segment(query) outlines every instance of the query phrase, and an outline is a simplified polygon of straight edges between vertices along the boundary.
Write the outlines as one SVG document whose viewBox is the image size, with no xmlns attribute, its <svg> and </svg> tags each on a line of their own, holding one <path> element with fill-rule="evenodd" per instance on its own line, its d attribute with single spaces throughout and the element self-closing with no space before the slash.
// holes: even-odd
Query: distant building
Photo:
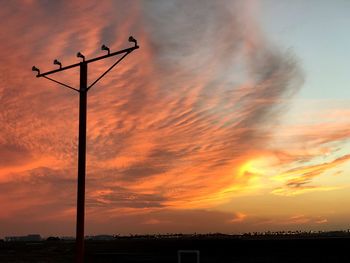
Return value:
<svg viewBox="0 0 350 263">
<path fill-rule="evenodd" d="M 11 236 L 5 237 L 5 241 L 9 242 L 18 241 L 42 241 L 42 239 L 40 235 L 38 234 L 30 234 L 26 236 Z"/>
<path fill-rule="evenodd" d="M 46 241 L 60 241 L 61 239 L 59 237 L 51 236 L 47 238 L 46 237 Z"/>
</svg>

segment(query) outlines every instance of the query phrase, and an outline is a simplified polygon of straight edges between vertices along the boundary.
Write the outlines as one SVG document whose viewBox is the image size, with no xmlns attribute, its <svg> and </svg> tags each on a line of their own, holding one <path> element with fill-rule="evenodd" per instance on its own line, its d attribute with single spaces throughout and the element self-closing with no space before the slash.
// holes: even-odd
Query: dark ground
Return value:
<svg viewBox="0 0 350 263">
<path fill-rule="evenodd" d="M 124 263 L 139 262 L 156 263 L 165 262 L 174 263 L 178 262 L 178 250 L 199 250 L 201 263 L 212 262 L 218 263 L 223 262 L 228 263 L 255 262 L 253 263 L 274 262 L 282 263 L 327 262 L 331 263 L 340 262 L 350 262 L 350 237 L 344 237 L 257 237 L 251 236 L 249 237 L 185 237 L 159 238 L 155 237 L 149 238 L 121 238 L 110 241 L 86 241 L 86 262 L 117 262 Z M 0 242 L 0 262 L 74 262 L 74 241 L 43 241 L 41 242 Z M 195 262 L 195 256 L 189 254 L 180 263 Z"/>
</svg>

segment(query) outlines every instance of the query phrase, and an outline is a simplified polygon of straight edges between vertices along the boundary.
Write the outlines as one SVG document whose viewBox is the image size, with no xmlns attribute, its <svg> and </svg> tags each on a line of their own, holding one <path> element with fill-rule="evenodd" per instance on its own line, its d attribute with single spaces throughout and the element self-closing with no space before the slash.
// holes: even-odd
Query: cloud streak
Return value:
<svg viewBox="0 0 350 263">
<path fill-rule="evenodd" d="M 175 212 L 180 219 L 188 210 L 215 217 L 205 210 L 230 199 L 236 194 L 250 191 L 258 174 L 243 168 L 250 161 L 267 153 L 278 153 L 289 163 L 295 162 L 298 156 L 270 146 L 274 131 L 290 99 L 299 89 L 304 78 L 297 61 L 292 54 L 280 50 L 268 41 L 253 18 L 255 5 L 236 1 L 155 1 L 146 1 L 88 1 L 83 4 L 79 1 L 65 2 L 30 1 L 25 6 L 14 0 L 0 11 L 7 25 L 1 25 L 0 104 L 0 156 L 0 177 L 1 201 L 11 203 L 1 217 L 10 219 L 26 211 L 34 211 L 41 215 L 56 216 L 65 220 L 74 214 L 77 141 L 77 99 L 75 94 L 33 77 L 29 69 L 34 64 L 46 71 L 53 68 L 49 60 L 57 58 L 65 65 L 76 62 L 75 53 L 80 51 L 90 58 L 99 54 L 98 48 L 104 43 L 114 50 L 127 46 L 127 37 L 131 34 L 137 37 L 141 47 L 90 91 L 88 107 L 88 123 L 87 212 L 91 219 L 98 221 L 101 214 L 111 219 L 119 210 L 133 216 L 141 216 L 144 225 L 157 226 L 159 222 L 168 222 Z M 296 175 L 286 180 L 287 191 L 304 186 L 325 170 L 346 161 L 345 156 L 338 161 L 287 171 L 284 175 Z M 302 129 L 301 136 L 314 138 L 315 146 L 347 137 L 347 130 L 336 134 L 326 134 L 317 139 L 311 130 L 309 137 Z M 90 83 L 114 61 L 104 61 L 90 66 Z M 247 220 L 244 211 L 219 216 L 220 221 L 239 223 Z M 74 86 L 78 84 L 77 72 L 72 71 L 56 77 Z M 163 210 L 166 215 L 143 218 Z M 188 218 L 200 218 L 195 212 L 188 212 Z"/>
</svg>

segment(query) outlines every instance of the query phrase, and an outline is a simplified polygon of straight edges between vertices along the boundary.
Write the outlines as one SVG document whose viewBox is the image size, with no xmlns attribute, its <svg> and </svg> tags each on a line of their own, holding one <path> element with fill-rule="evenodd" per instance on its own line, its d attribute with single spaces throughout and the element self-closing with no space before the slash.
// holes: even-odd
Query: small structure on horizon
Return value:
<svg viewBox="0 0 350 263">
<path fill-rule="evenodd" d="M 42 237 L 38 234 L 28 234 L 30 235 L 22 236 L 9 236 L 5 237 L 5 241 L 7 242 L 22 241 L 29 242 L 33 242 L 42 241 Z"/>
</svg>

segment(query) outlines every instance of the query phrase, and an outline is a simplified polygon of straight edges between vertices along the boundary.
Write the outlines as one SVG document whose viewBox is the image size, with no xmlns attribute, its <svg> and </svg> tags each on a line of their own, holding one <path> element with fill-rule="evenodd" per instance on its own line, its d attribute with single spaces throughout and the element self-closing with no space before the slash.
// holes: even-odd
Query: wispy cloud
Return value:
<svg viewBox="0 0 350 263">
<path fill-rule="evenodd" d="M 297 125 L 298 128 L 289 127 L 289 131 L 282 132 L 283 144 L 278 146 L 282 149 L 273 153 L 279 160 L 278 165 L 281 165 L 282 171 L 275 175 L 272 179 L 284 185 L 278 187 L 271 192 L 274 194 L 290 196 L 317 191 L 327 191 L 340 189 L 348 186 L 345 185 L 337 185 L 331 184 L 327 185 L 315 183 L 319 177 L 331 174 L 341 174 L 342 170 L 341 166 L 347 163 L 350 158 L 348 154 L 344 153 L 341 148 L 349 138 L 349 134 L 346 127 L 347 123 L 330 124 L 326 122 L 325 123 L 306 125 L 301 126 Z M 288 147 L 288 149 L 283 150 L 281 146 Z"/>
<path fill-rule="evenodd" d="M 292 97 L 301 87 L 303 76 L 297 61 L 292 54 L 280 50 L 269 42 L 254 19 L 250 4 L 239 1 L 189 1 L 84 1 L 83 5 L 79 1 L 63 2 L 29 1 L 25 6 L 14 1 L 1 8 L 0 15 L 8 23 L 1 25 L 0 104 L 0 176 L 1 200 L 10 204 L 2 216 L 9 218 L 19 215 L 23 211 L 34 211 L 39 214 L 69 216 L 74 211 L 77 141 L 77 98 L 75 94 L 33 76 L 29 70 L 34 63 L 43 70 L 54 68 L 50 61 L 59 58 L 65 65 L 77 61 L 75 54 L 79 50 L 89 57 L 97 55 L 101 44 L 106 43 L 113 50 L 127 46 L 127 37 L 132 33 L 139 41 L 141 48 L 131 55 L 111 74 L 91 90 L 89 95 L 87 200 L 88 212 L 93 220 L 99 220 L 97 214 L 101 213 L 111 218 L 119 211 L 134 217 L 164 210 L 169 216 L 144 218 L 140 221 L 156 226 L 156 222 L 169 222 L 171 216 L 201 219 L 203 215 L 218 216 L 217 222 L 242 222 L 246 220 L 244 213 L 221 215 L 207 212 L 191 214 L 190 209 L 206 209 L 231 198 L 237 193 L 248 191 L 260 173 L 242 169 L 251 160 L 267 153 L 276 155 L 281 165 L 292 164 L 311 159 L 320 153 L 320 144 L 326 152 L 328 143 L 348 138 L 348 129 L 336 127 L 331 132 L 321 131 L 322 125 L 308 129 L 301 126 L 282 134 L 294 136 L 304 142 L 309 141 L 315 151 L 310 153 L 292 142 L 278 147 L 271 147 L 271 140 L 275 135 L 274 130 Z M 301 165 L 280 175 L 284 185 L 274 190 L 274 194 L 299 193 L 318 188 L 311 183 L 314 178 L 348 160 L 348 156 L 318 165 Z M 90 82 L 102 73 L 111 61 L 90 66 Z M 56 76 L 61 80 L 77 85 L 77 71 Z"/>
</svg>

